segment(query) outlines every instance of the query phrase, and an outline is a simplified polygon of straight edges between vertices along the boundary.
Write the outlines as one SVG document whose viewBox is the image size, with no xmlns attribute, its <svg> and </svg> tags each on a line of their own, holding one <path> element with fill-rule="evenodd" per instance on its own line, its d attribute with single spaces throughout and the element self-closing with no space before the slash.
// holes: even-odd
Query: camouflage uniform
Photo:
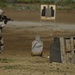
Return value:
<svg viewBox="0 0 75 75">
<path fill-rule="evenodd" d="M 2 51 L 4 47 L 4 43 L 3 38 L 1 32 L 1 27 L 0 30 L 0 54 L 1 52 Z M 3 15 L 4 11 L 0 9 L 0 17 Z M 0 19 L 0 28 L 3 24 L 2 20 L 1 22 L 1 17 Z"/>
</svg>

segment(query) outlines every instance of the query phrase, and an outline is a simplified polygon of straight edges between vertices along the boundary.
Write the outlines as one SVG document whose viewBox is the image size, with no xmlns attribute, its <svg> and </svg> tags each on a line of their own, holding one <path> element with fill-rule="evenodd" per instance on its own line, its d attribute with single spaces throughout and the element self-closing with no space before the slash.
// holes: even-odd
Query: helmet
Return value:
<svg viewBox="0 0 75 75">
<path fill-rule="evenodd" d="M 4 11 L 0 9 L 0 14 L 1 16 L 4 12 Z"/>
</svg>

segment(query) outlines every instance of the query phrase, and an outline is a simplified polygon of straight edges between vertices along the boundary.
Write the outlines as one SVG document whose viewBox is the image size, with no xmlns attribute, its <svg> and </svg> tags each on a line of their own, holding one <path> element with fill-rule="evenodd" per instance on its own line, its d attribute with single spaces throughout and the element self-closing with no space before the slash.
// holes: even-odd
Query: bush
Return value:
<svg viewBox="0 0 75 75">
<path fill-rule="evenodd" d="M 0 0 L 0 6 L 2 7 L 6 7 L 6 3 L 5 0 Z"/>
<path fill-rule="evenodd" d="M 32 0 L 18 0 L 15 2 L 22 3 L 32 3 L 34 1 Z"/>
<path fill-rule="evenodd" d="M 60 1 L 56 4 L 60 5 L 65 6 L 63 5 L 68 5 L 74 3 L 75 3 L 73 0 L 64 0 Z"/>
<path fill-rule="evenodd" d="M 4 0 L 7 2 L 15 2 L 17 0 Z"/>
</svg>

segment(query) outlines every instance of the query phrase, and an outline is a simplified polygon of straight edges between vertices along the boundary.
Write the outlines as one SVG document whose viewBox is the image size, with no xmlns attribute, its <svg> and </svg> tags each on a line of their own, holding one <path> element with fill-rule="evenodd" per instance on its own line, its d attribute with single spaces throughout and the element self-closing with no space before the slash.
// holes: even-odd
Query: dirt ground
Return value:
<svg viewBox="0 0 75 75">
<path fill-rule="evenodd" d="M 5 15 L 7 15 L 7 16 L 12 18 L 13 20 L 24 21 L 40 21 L 40 11 L 32 11 L 18 10 L 3 10 L 5 11 Z M 71 24 L 75 23 L 75 10 L 57 10 L 56 13 L 56 20 L 54 20 L 58 23 L 71 23 Z"/>
<path fill-rule="evenodd" d="M 55 36 L 74 36 L 75 34 L 75 33 L 74 29 L 69 31 L 69 29 L 65 30 L 58 30 L 60 29 L 53 30 L 54 27 L 57 28 L 57 25 L 56 25 L 58 22 L 60 26 L 60 23 L 67 24 L 66 26 L 68 27 L 68 24 L 75 24 L 75 11 L 67 12 L 69 11 L 56 11 L 58 12 L 57 15 L 56 21 L 57 23 L 48 22 L 48 24 L 50 23 L 51 25 L 43 25 L 39 24 L 35 25 L 31 24 L 31 20 L 33 23 L 35 20 L 35 23 L 40 21 L 39 12 L 37 11 L 32 12 L 34 11 L 29 12 L 31 11 L 18 11 L 12 10 L 14 11 L 10 10 L 12 11 L 8 10 L 11 12 L 5 11 L 8 16 L 15 20 L 22 21 L 26 21 L 30 22 L 30 25 L 27 25 L 27 23 L 24 25 L 20 24 L 22 25 L 17 25 L 17 24 L 15 25 L 7 24 L 3 30 L 2 33 L 4 40 L 5 44 L 5 48 L 0 55 L 0 75 L 75 75 L 75 65 L 73 64 L 67 64 L 53 63 L 49 63 L 49 58 L 48 58 L 50 51 L 50 44 L 52 43 L 54 35 Z M 35 39 L 36 35 L 40 35 L 41 38 L 44 44 L 44 48 L 43 57 L 35 56 L 31 56 L 31 49 L 32 41 Z M 55 25 L 52 25 L 53 23 Z M 46 24 L 46 22 L 44 23 Z"/>
</svg>

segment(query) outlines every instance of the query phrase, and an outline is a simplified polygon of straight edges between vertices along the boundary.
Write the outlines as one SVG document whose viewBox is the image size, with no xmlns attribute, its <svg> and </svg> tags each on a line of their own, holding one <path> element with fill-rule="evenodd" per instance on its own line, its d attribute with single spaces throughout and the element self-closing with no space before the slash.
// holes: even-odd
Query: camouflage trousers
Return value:
<svg viewBox="0 0 75 75">
<path fill-rule="evenodd" d="M 4 42 L 3 38 L 1 34 L 1 29 L 0 32 L 0 54 L 4 48 Z"/>
</svg>

